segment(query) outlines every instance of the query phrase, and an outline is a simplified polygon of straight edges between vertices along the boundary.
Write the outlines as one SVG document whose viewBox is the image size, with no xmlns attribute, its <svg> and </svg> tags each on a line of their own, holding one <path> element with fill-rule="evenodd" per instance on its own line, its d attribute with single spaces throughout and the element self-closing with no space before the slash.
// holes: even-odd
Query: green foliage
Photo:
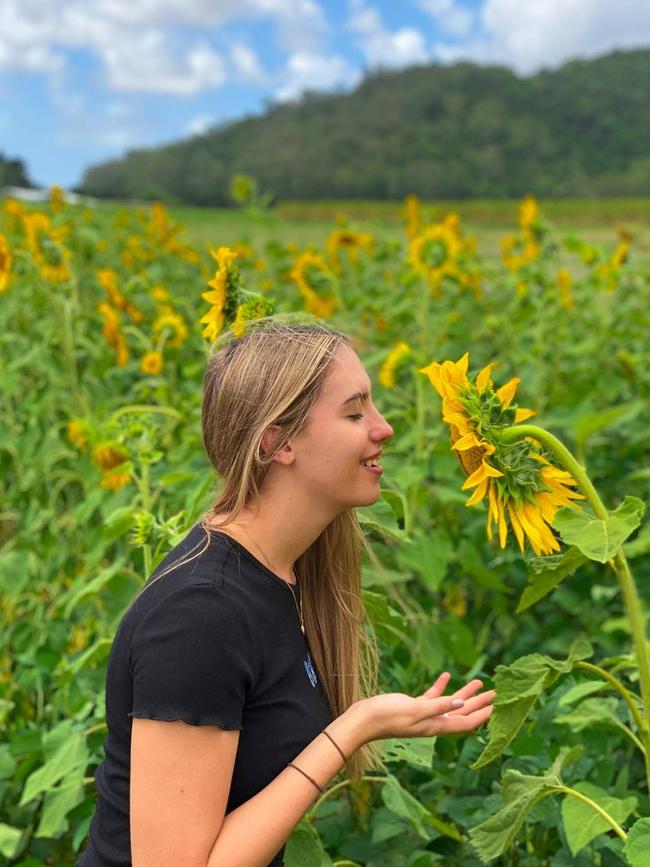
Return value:
<svg viewBox="0 0 650 867">
<path fill-rule="evenodd" d="M 557 757 L 547 772 L 539 776 L 524 774 L 514 769 L 506 771 L 502 779 L 501 793 L 503 805 L 497 813 L 470 831 L 470 838 L 483 863 L 487 863 L 500 855 L 511 847 L 527 816 L 536 803 L 548 796 L 563 789 L 563 783 L 560 777 L 560 771 L 580 754 L 581 748 L 565 749 L 561 750 Z"/>
<path fill-rule="evenodd" d="M 327 95 L 306 94 L 295 104 L 272 104 L 260 117 L 248 117 L 208 133 L 156 149 L 131 151 L 126 157 L 89 168 L 82 181 L 83 192 L 97 196 L 182 201 L 198 205 L 229 205 L 232 176 L 249 176 L 280 199 L 340 198 L 398 199 L 412 192 L 429 199 L 520 196 L 530 192 L 546 197 L 650 195 L 650 174 L 646 143 L 650 135 L 647 106 L 650 101 L 650 51 L 643 49 L 615 53 L 588 61 L 572 61 L 557 69 L 522 78 L 506 68 L 468 63 L 423 65 L 400 71 L 370 72 L 352 93 Z"/>
<path fill-rule="evenodd" d="M 26 167 L 22 160 L 9 158 L 0 153 L 0 189 L 5 186 L 24 187 L 28 188 L 33 186 L 28 176 Z"/>
<path fill-rule="evenodd" d="M 104 686 L 110 646 L 123 613 L 162 557 L 208 508 L 218 484 L 200 440 L 201 381 L 207 349 L 199 321 L 208 308 L 201 295 L 215 268 L 207 249 L 240 232 L 238 266 L 247 290 L 273 300 L 281 315 L 304 317 L 303 301 L 291 276 L 303 237 L 319 247 L 340 303 L 331 323 L 351 335 L 374 382 L 373 399 L 396 430 L 383 455 L 382 498 L 359 514 L 372 545 L 362 573 L 363 603 L 380 645 L 380 690 L 420 695 L 444 669 L 453 673 L 452 689 L 474 676 L 497 688 L 498 702 L 490 727 L 474 735 L 380 742 L 386 768 L 334 789 L 300 825 L 286 850 L 291 863 L 425 867 L 435 863 L 478 867 L 468 829 L 484 826 L 513 800 L 507 816 L 527 826 L 514 834 L 508 821 L 485 837 L 487 847 L 511 845 L 501 863 L 613 867 L 643 856 L 648 803 L 636 721 L 630 705 L 611 683 L 580 664 L 588 649 L 576 637 L 588 635 L 599 667 L 623 684 L 635 709 L 641 705 L 628 619 L 609 567 L 590 560 L 580 546 L 606 553 L 616 544 L 633 562 L 645 606 L 650 576 L 648 524 L 637 529 L 641 501 L 650 499 L 646 423 L 650 386 L 648 346 L 650 263 L 642 243 L 632 243 L 628 262 L 611 269 L 613 243 L 570 243 L 544 223 L 539 258 L 514 270 L 484 252 L 498 248 L 495 232 L 479 234 L 477 255 L 462 262 L 478 283 L 462 283 L 466 271 L 445 279 L 437 299 L 408 263 L 408 243 L 396 232 L 375 235 L 372 250 L 340 251 L 338 272 L 325 241 L 331 225 L 312 226 L 308 237 L 297 223 L 264 226 L 243 210 L 196 220 L 197 235 L 189 240 L 162 211 L 103 209 L 48 212 L 55 227 L 65 229 L 72 276 L 58 285 L 44 278 L 19 226 L 0 213 L 1 230 L 14 254 L 11 279 L 0 303 L 0 349 L 3 359 L 0 427 L 0 579 L 4 631 L 0 651 L 0 854 L 14 867 L 71 866 L 85 841 L 96 798 L 94 777 L 106 740 Z M 522 404 L 536 409 L 538 421 L 576 449 L 607 504 L 624 503 L 604 521 L 609 548 L 578 527 L 571 548 L 542 559 L 486 539 L 484 505 L 467 508 L 462 473 L 440 420 L 440 401 L 417 370 L 434 359 L 459 358 L 469 346 L 476 368 L 496 360 L 495 382 L 519 375 Z M 636 808 L 625 817 L 628 844 L 590 818 L 576 824 L 596 833 L 580 850 L 561 814 L 567 800 L 529 795 L 553 786 L 548 771 L 559 751 L 581 745 L 583 753 L 561 773 L 578 794 L 597 786 L 615 818 L 636 799 Z M 113 268 L 126 306 L 115 308 L 130 356 L 122 366 L 106 340 L 99 306 L 107 300 L 96 273 Z M 112 488 L 93 454 L 106 441 L 127 452 L 128 480 Z M 383 387 L 377 373 L 397 340 L 407 340 L 413 353 L 396 371 L 397 387 Z M 164 306 L 171 306 L 188 328 L 178 343 L 171 327 L 154 327 Z M 556 286 L 559 266 L 571 269 L 573 306 L 565 306 Z M 163 356 L 162 371 L 145 375 L 140 365 L 143 354 L 157 349 Z M 128 315 L 126 303 L 143 313 L 140 322 Z M 507 783 L 503 802 L 498 789 L 502 772 Z"/>
<path fill-rule="evenodd" d="M 576 639 L 566 660 L 562 661 L 538 654 L 531 654 L 521 658 L 509 666 L 497 666 L 494 683 L 497 694 L 494 703 L 494 710 L 488 722 L 489 741 L 482 753 L 472 767 L 479 768 L 497 758 L 511 742 L 523 724 L 528 714 L 543 691 L 553 685 L 560 675 L 570 672 L 577 661 L 582 660 L 592 655 L 592 647 L 583 639 Z"/>
<path fill-rule="evenodd" d="M 558 511 L 553 524 L 559 533 L 564 542 L 577 548 L 588 558 L 604 564 L 613 557 L 623 543 L 640 524 L 646 505 L 637 497 L 626 496 L 621 505 L 604 520 L 595 517 L 584 512 L 578 512 L 573 509 L 565 508 Z"/>
</svg>

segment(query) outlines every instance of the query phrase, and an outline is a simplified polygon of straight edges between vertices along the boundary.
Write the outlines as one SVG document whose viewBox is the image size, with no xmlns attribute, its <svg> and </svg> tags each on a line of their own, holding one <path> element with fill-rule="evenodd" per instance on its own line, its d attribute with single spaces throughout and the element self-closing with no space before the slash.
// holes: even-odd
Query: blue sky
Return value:
<svg viewBox="0 0 650 867">
<path fill-rule="evenodd" d="M 646 0 L 459 0 L 77 0 L 0 0 L 0 153 L 25 160 L 31 178 L 39 184 L 73 186 L 80 181 L 84 168 L 139 147 L 148 147 L 202 133 L 214 125 L 263 110 L 268 101 L 295 100 L 303 90 L 353 89 L 367 69 L 469 59 L 482 63 L 502 63 L 525 75 L 576 57 L 592 57 L 614 49 L 650 46 L 650 3 Z"/>
</svg>

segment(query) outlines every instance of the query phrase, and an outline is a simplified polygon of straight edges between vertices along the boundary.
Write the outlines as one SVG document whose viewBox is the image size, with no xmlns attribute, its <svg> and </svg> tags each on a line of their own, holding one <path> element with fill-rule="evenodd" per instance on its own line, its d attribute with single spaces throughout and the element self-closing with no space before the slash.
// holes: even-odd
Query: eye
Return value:
<svg viewBox="0 0 650 867">
<path fill-rule="evenodd" d="M 364 415 L 360 414 L 354 414 L 347 417 L 354 420 L 362 419 Z"/>
</svg>

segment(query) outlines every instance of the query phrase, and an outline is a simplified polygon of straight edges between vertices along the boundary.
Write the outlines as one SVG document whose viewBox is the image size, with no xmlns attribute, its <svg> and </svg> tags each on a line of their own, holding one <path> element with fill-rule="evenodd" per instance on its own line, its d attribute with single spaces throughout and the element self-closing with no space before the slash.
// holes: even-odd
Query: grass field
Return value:
<svg viewBox="0 0 650 867">
<path fill-rule="evenodd" d="M 370 231 L 380 239 L 403 237 L 403 202 L 348 201 L 284 201 L 268 212 L 256 214 L 235 209 L 172 207 L 171 214 L 186 227 L 188 240 L 196 244 L 229 244 L 244 239 L 256 247 L 264 245 L 268 240 L 289 239 L 299 246 L 320 245 L 330 232 L 335 221 L 345 219 L 358 229 Z M 576 232 L 588 243 L 616 244 L 616 228 L 624 228 L 633 238 L 638 250 L 650 251 L 650 198 L 622 198 L 603 200 L 586 200 L 572 199 L 540 201 L 540 206 L 547 219 L 564 235 Z M 476 235 L 482 252 L 490 258 L 498 253 L 500 240 L 517 222 L 518 200 L 470 200 L 423 203 L 424 210 L 434 220 L 451 211 L 458 213 L 467 233 Z"/>
</svg>

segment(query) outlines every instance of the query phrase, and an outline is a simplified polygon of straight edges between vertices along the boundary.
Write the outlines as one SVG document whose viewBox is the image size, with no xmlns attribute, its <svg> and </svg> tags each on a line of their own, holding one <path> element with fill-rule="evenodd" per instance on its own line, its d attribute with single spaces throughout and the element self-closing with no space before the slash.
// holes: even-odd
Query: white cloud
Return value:
<svg viewBox="0 0 650 867">
<path fill-rule="evenodd" d="M 185 127 L 185 133 L 192 136 L 197 135 L 201 135 L 207 132 L 216 122 L 214 118 L 207 114 L 199 114 L 193 118 Z"/>
<path fill-rule="evenodd" d="M 151 0 L 64 0 L 61 4 L 48 0 L 3 0 L 0 4 L 0 68 L 48 73 L 63 67 L 67 50 L 74 48 L 89 51 L 106 63 L 109 84 L 117 89 L 155 91 L 155 70 L 162 71 L 160 92 L 185 95 L 223 83 L 223 74 L 214 48 L 189 45 L 199 32 L 204 40 L 217 36 L 225 24 L 239 21 L 270 20 L 277 40 L 285 51 L 315 51 L 320 48 L 328 27 L 323 11 L 315 0 Z M 236 49 L 234 59 L 238 73 L 252 76 L 259 72 L 249 48 L 249 56 Z M 173 43 L 177 51 L 163 60 L 157 52 L 163 47 L 168 50 Z M 128 70 L 122 73 L 119 63 L 127 60 Z M 124 47 L 128 45 L 135 50 L 127 56 Z M 142 77 L 142 84 L 138 89 L 136 73 Z M 179 80 L 184 76 L 188 79 L 185 85 Z"/>
<path fill-rule="evenodd" d="M 370 66 L 399 68 L 427 61 L 429 55 L 423 34 L 415 28 L 406 27 L 393 31 L 386 30 L 376 9 L 363 5 L 363 0 L 354 0 L 352 14 L 348 22 L 348 28 L 359 35 L 359 46 Z"/>
<path fill-rule="evenodd" d="M 203 90 L 221 86 L 226 80 L 225 66 L 222 58 L 207 44 L 194 44 L 181 55 L 173 49 L 165 35 L 159 31 L 151 30 L 103 48 L 101 53 L 105 62 L 110 85 L 115 90 L 121 91 L 166 93 L 178 96 L 188 96 Z"/>
<path fill-rule="evenodd" d="M 636 0 L 619 0 L 615 4 L 608 0 L 532 0 L 525 2 L 518 0 L 485 0 L 480 16 L 484 36 L 467 45 L 436 46 L 436 55 L 472 57 L 477 60 L 505 63 L 522 73 L 531 73 L 543 67 L 553 68 L 570 59 L 578 57 L 592 57 L 619 48 L 643 47 L 650 45 L 650 4 Z"/>
<path fill-rule="evenodd" d="M 230 57 L 231 63 L 237 77 L 246 82 L 256 84 L 262 83 L 265 79 L 265 75 L 260 66 L 257 56 L 250 47 L 242 43 L 234 43 L 230 49 Z"/>
<path fill-rule="evenodd" d="M 472 31 L 475 21 L 475 15 L 473 11 L 461 5 L 455 0 L 419 0 L 418 5 L 433 18 L 438 28 L 443 32 L 454 38 L 465 38 Z"/>
<path fill-rule="evenodd" d="M 291 100 L 297 98 L 306 90 L 331 90 L 337 86 L 352 87 L 358 82 L 360 75 L 341 56 L 329 56 L 298 53 L 292 55 L 288 58 L 286 68 L 282 76 L 283 82 L 276 92 L 276 98 L 281 101 Z"/>
</svg>

